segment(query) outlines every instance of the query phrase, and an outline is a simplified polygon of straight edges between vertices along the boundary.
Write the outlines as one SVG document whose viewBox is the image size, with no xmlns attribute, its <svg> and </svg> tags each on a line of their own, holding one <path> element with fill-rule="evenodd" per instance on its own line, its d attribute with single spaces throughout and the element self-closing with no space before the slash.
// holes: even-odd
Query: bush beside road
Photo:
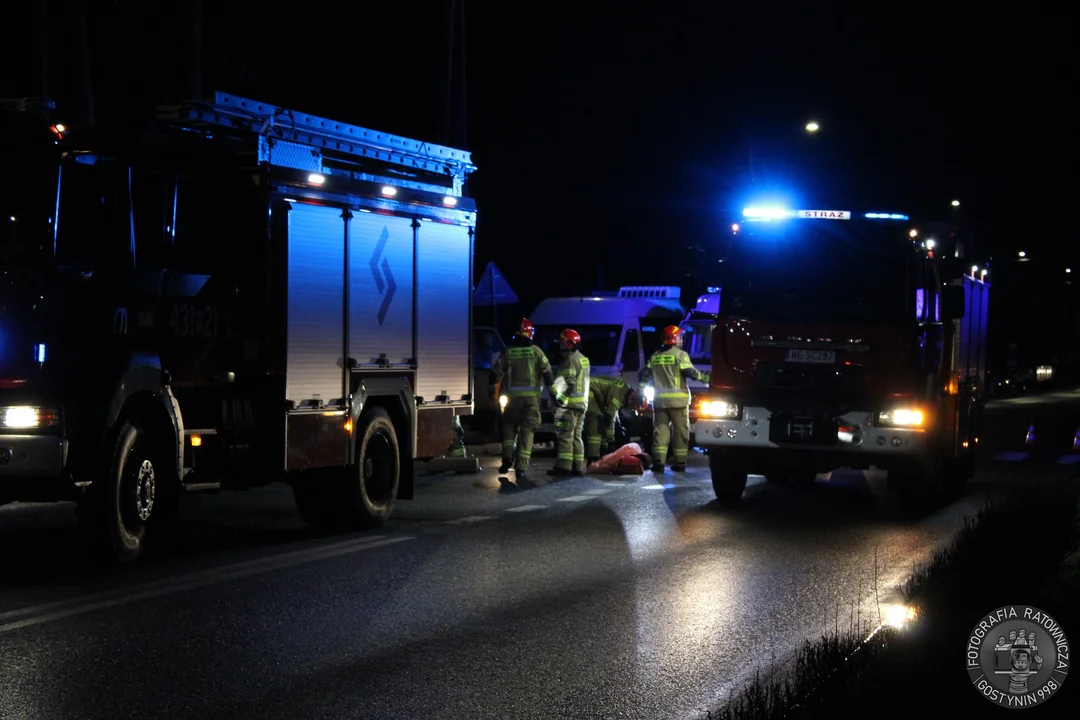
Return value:
<svg viewBox="0 0 1080 720">
<path fill-rule="evenodd" d="M 968 518 L 951 547 L 937 554 L 929 565 L 917 570 L 900 592 L 908 609 L 900 628 L 886 624 L 876 630 L 851 624 L 846 631 L 841 628 L 802 648 L 793 666 L 766 679 L 760 678 L 720 709 L 707 716 L 725 720 L 772 720 L 778 718 L 908 718 L 929 712 L 971 712 L 981 717 L 1009 712 L 980 697 L 966 671 L 966 653 L 972 630 L 991 611 L 1020 602 L 1041 609 L 1053 617 L 1074 644 L 1080 635 L 1080 482 L 1073 478 L 1066 480 L 1035 479 L 990 500 L 975 517 Z M 1080 694 L 1080 678 L 1065 682 L 1044 704 L 1031 710 L 1038 718 L 1076 717 Z"/>
</svg>

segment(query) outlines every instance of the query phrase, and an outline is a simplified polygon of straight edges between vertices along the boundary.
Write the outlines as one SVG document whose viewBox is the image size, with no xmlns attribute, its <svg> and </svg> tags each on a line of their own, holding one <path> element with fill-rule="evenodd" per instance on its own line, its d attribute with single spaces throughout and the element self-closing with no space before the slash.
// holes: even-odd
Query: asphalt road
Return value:
<svg viewBox="0 0 1080 720">
<path fill-rule="evenodd" d="M 191 498 L 179 535 L 134 569 L 104 570 L 87 562 L 69 506 L 0 507 L 0 719 L 63 720 L 69 718 L 665 718 L 702 717 L 761 668 L 785 660 L 800 642 L 834 626 L 874 625 L 893 599 L 891 588 L 953 535 L 963 514 L 975 508 L 985 492 L 1002 483 L 1022 483 L 1035 472 L 1071 473 L 1072 439 L 1080 422 L 1080 393 L 999 403 L 988 416 L 977 478 L 963 500 L 919 517 L 904 516 L 885 492 L 882 473 L 837 472 L 811 489 L 779 489 L 753 477 L 740 510 L 718 509 L 700 456 L 685 476 L 571 479 L 509 492 L 490 469 L 478 476 L 425 476 L 416 500 L 402 504 L 390 526 L 374 534 L 325 537 L 314 535 L 295 517 L 290 491 L 279 485 L 255 492 Z M 1034 421 L 1036 444 L 1023 443 Z"/>
</svg>

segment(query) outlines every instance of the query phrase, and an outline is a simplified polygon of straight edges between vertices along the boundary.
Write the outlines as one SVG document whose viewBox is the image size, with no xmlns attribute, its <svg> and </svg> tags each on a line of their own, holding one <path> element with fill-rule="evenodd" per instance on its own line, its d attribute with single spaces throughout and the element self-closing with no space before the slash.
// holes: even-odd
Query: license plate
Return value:
<svg viewBox="0 0 1080 720">
<path fill-rule="evenodd" d="M 836 362 L 835 351 L 829 350 L 820 350 L 788 349 L 786 358 L 787 362 L 806 363 L 814 363 L 831 364 Z"/>
</svg>

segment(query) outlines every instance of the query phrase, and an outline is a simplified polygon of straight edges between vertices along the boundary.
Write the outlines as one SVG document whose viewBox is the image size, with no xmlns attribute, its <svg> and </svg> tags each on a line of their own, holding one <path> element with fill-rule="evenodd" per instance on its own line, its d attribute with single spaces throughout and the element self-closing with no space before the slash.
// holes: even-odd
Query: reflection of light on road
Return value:
<svg viewBox="0 0 1080 720">
<path fill-rule="evenodd" d="M 903 605 L 890 605 L 884 611 L 883 624 L 898 629 L 903 629 L 905 626 L 916 618 L 916 611 L 914 607 L 910 607 Z"/>
<path fill-rule="evenodd" d="M 665 572 L 663 582 L 654 582 L 638 590 L 636 603 L 638 672 L 640 685 L 647 688 L 659 678 L 679 678 L 679 682 L 704 686 L 713 681 L 716 668 L 702 659 L 723 657 L 742 641 L 751 639 L 738 637 L 740 622 L 761 609 L 754 607 L 753 594 L 746 592 L 744 562 L 735 558 L 699 558 L 686 562 L 685 551 L 677 562 L 680 572 Z"/>
</svg>

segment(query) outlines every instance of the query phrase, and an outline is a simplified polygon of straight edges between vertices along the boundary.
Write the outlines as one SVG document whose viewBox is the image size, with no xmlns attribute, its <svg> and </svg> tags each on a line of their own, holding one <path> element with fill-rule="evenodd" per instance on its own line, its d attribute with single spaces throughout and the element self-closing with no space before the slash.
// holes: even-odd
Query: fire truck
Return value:
<svg viewBox="0 0 1080 720">
<path fill-rule="evenodd" d="M 742 223 L 734 225 L 723 263 L 723 295 L 713 339 L 711 394 L 699 400 L 696 440 L 708 455 L 714 489 L 721 503 L 736 503 L 743 495 L 749 474 L 761 474 L 774 483 L 813 482 L 817 475 L 842 467 L 886 469 L 889 487 L 917 505 L 945 491 L 960 492 L 973 471 L 973 459 L 985 397 L 986 337 L 989 284 L 983 271 L 975 271 L 953 239 L 928 237 L 905 214 L 763 207 L 745 209 Z"/>
<path fill-rule="evenodd" d="M 151 118 L 117 127 L 64 127 L 49 100 L 22 100 L 3 103 L 3 221 L 0 299 L 0 501 L 77 501 L 79 516 L 109 556 L 124 563 L 137 559 L 155 528 L 176 514 L 182 492 L 249 488 L 284 480 L 292 485 L 301 517 L 316 527 L 368 529 L 385 524 L 397 499 L 413 497 L 413 461 L 441 455 L 453 436 L 454 417 L 472 412 L 471 293 L 475 204 L 463 191 L 473 166 L 469 152 L 401 137 L 218 92 L 208 101 L 159 108 Z"/>
</svg>

